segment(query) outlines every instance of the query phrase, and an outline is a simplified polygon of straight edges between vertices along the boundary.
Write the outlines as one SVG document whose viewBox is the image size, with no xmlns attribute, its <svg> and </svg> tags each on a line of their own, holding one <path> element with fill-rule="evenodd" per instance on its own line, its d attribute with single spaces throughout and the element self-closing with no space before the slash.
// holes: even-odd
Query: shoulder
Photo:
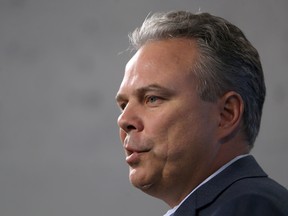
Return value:
<svg viewBox="0 0 288 216">
<path fill-rule="evenodd" d="M 286 198 L 286 202 L 288 202 L 288 190 L 269 177 L 256 177 L 252 178 L 244 178 L 237 181 L 232 184 L 228 187 L 226 189 L 223 193 L 223 197 L 227 196 L 228 197 L 234 197 L 236 198 L 240 196 L 255 196 L 264 198 L 272 201 L 276 201 L 283 200 L 283 198 Z"/>
<path fill-rule="evenodd" d="M 210 206 L 203 209 L 203 212 L 211 212 L 208 214 L 203 215 L 212 215 L 217 216 L 223 215 L 227 216 L 231 215 L 236 216 L 259 215 L 263 216 L 274 215 L 288 215 L 288 191 L 282 186 L 273 180 L 267 177 L 261 177 L 257 178 L 247 178 L 241 179 L 235 182 L 228 187 L 220 194 L 215 199 Z"/>
</svg>

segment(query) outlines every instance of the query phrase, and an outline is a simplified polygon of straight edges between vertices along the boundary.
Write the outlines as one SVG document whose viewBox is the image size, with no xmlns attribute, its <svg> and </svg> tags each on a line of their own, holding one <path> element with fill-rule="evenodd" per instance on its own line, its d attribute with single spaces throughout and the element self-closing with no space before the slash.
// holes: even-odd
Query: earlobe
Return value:
<svg viewBox="0 0 288 216">
<path fill-rule="evenodd" d="M 243 114 L 244 110 L 244 103 L 242 97 L 237 93 L 233 91 L 230 91 L 223 95 L 220 99 L 220 116 L 219 127 L 222 131 L 224 134 L 223 133 L 223 138 L 231 135 L 232 134 L 239 128 Z"/>
</svg>

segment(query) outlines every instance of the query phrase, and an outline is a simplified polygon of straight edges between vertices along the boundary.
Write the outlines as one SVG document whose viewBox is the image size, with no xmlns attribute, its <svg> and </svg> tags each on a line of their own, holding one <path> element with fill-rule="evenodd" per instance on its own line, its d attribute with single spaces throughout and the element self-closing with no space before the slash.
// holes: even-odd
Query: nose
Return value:
<svg viewBox="0 0 288 216">
<path fill-rule="evenodd" d="M 143 130 L 143 123 L 138 111 L 135 109 L 137 108 L 127 105 L 123 111 L 118 118 L 118 125 L 124 132 L 128 134 L 129 133 L 132 131 L 136 131 L 138 132 Z"/>
</svg>

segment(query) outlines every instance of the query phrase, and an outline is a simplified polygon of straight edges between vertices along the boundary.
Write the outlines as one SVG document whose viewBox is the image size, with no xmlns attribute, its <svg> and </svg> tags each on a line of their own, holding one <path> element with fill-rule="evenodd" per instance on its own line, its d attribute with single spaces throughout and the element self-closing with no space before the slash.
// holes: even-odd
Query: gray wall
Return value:
<svg viewBox="0 0 288 216">
<path fill-rule="evenodd" d="M 119 113 L 113 99 L 122 77 L 125 64 L 131 54 L 124 52 L 128 45 L 127 33 L 139 25 L 149 12 L 183 9 L 196 12 L 200 9 L 223 17 L 238 25 L 260 52 L 266 77 L 268 93 L 264 111 L 261 131 L 253 153 L 268 174 L 288 188 L 287 155 L 288 151 L 287 134 L 288 86 L 287 88 L 288 48 L 287 38 L 288 32 L 288 2 L 284 0 L 249 0 L 241 1 L 221 0 L 217 1 L 211 0 L 148 0 L 142 1 L 126 0 L 0 0 L 0 216 L 109 216 L 113 215 L 132 216 L 162 215 L 168 208 L 163 202 L 144 194 L 131 186 L 128 180 L 128 169 L 124 160 L 124 155 L 118 136 L 116 120 Z"/>
</svg>

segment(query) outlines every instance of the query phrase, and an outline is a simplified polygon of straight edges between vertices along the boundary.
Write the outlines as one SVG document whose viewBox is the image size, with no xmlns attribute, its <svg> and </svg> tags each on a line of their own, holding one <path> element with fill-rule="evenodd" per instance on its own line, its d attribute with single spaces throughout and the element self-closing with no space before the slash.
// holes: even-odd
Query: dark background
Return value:
<svg viewBox="0 0 288 216">
<path fill-rule="evenodd" d="M 224 17 L 241 28 L 260 53 L 266 78 L 268 92 L 264 110 L 261 131 L 254 148 L 252 152 L 269 175 L 288 188 L 287 156 L 288 150 L 287 138 L 288 106 L 287 86 L 288 50 L 287 36 L 288 32 L 288 0 L 246 0 L 242 1 L 220 0 L 148 0 L 142 1 L 128 0 L 0 0 L 0 216 L 109 216 L 113 215 L 132 216 L 163 215 L 168 208 L 163 202 L 151 197 L 132 187 L 128 180 L 128 169 L 125 163 L 123 150 L 119 140 L 116 120 L 119 113 L 114 101 L 114 97 L 122 78 L 125 65 L 132 54 L 126 51 L 128 44 L 127 34 L 140 24 L 149 12 L 163 11 L 181 9 L 196 12 L 200 10 Z"/>
</svg>

